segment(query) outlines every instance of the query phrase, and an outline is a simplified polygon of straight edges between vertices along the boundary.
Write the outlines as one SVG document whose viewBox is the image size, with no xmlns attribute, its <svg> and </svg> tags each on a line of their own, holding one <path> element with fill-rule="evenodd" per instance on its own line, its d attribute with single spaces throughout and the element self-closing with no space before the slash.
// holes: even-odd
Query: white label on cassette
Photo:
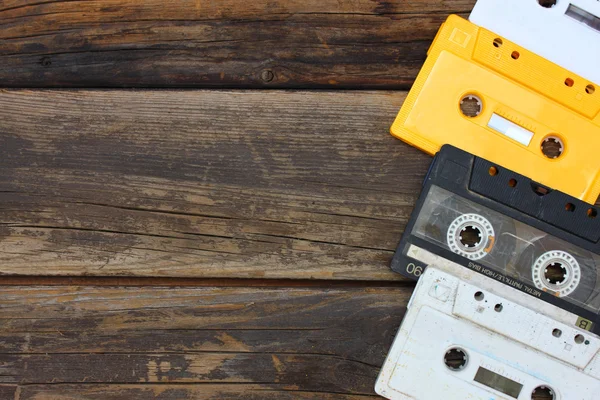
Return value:
<svg viewBox="0 0 600 400">
<path fill-rule="evenodd" d="M 519 400 L 540 398 L 558 400 L 593 400 L 600 391 L 600 374 L 596 369 L 600 359 L 600 337 L 555 320 L 551 314 L 553 310 L 564 311 L 534 298 L 528 299 L 528 304 L 540 302 L 546 306 L 532 308 L 521 304 L 522 292 L 463 267 L 448 263 L 428 267 L 418 282 L 402 324 L 377 381 L 376 392 L 392 400 L 425 400 L 434 399 L 457 400 Z M 538 312 L 535 308 L 550 311 L 550 315 Z"/>
<path fill-rule="evenodd" d="M 596 84 L 600 84 L 600 13 L 600 1 L 596 0 L 478 0 L 469 18 L 474 23 L 498 34 L 523 47 Z"/>
</svg>

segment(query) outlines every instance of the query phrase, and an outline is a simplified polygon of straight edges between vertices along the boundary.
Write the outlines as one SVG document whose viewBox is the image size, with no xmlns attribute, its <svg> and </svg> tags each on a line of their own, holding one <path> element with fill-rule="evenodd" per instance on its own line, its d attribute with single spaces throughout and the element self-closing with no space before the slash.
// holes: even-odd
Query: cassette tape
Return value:
<svg viewBox="0 0 600 400">
<path fill-rule="evenodd" d="M 391 134 L 431 154 L 435 154 L 443 144 L 450 144 L 474 154 L 505 166 L 537 181 L 594 205 L 600 192 L 600 157 L 596 154 L 600 144 L 600 91 L 594 84 L 511 42 L 458 16 L 450 16 L 440 29 L 429 51 L 427 59 L 397 117 L 391 128 Z"/>
<path fill-rule="evenodd" d="M 436 156 L 431 166 L 420 197 L 391 263 L 392 270 L 416 280 L 429 264 L 428 260 L 420 258 L 409 250 L 417 246 L 448 260 L 480 273 L 579 316 L 588 330 L 600 335 L 600 218 L 597 208 L 564 193 L 539 184 L 500 165 L 481 158 L 446 144 Z"/>
<path fill-rule="evenodd" d="M 561 66 L 593 82 L 600 84 L 600 24 L 600 2 L 596 0 L 478 0 L 469 18 L 471 22 L 496 33 Z"/>
<path fill-rule="evenodd" d="M 577 316 L 537 299 L 533 299 L 515 289 L 429 253 L 432 257 L 440 262 L 432 264 L 420 279 L 412 297 L 400 328 L 377 380 L 375 389 L 378 394 L 393 400 L 428 400 L 433 399 L 456 400 L 596 400 L 600 391 L 600 337 L 572 325 Z"/>
</svg>

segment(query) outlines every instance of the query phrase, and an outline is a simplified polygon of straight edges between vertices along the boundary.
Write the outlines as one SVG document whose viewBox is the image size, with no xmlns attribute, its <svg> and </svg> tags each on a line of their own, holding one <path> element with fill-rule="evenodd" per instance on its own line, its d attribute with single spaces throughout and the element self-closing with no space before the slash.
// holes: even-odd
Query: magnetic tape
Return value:
<svg viewBox="0 0 600 400">
<path fill-rule="evenodd" d="M 393 135 L 431 154 L 435 154 L 443 144 L 450 144 L 518 172 L 548 186 L 593 204 L 600 193 L 600 161 L 596 153 L 600 145 L 600 89 L 591 82 L 486 29 L 453 15 L 443 25 L 429 50 L 428 57 L 391 129 Z"/>
</svg>

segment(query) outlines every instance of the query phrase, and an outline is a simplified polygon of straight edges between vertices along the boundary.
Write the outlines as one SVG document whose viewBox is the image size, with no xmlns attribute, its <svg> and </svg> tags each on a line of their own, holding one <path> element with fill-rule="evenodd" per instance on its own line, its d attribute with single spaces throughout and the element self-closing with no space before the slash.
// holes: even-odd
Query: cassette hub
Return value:
<svg viewBox="0 0 600 400">
<path fill-rule="evenodd" d="M 494 235 L 494 231 L 490 222 L 483 216 L 476 214 L 463 214 L 455 219 L 449 226 L 447 236 L 448 245 L 452 251 L 470 259 L 476 260 L 485 257 L 493 245 Z"/>
<path fill-rule="evenodd" d="M 576 259 L 567 252 L 560 250 L 553 250 L 542 254 L 535 262 L 532 269 L 532 277 L 535 284 L 539 289 L 555 292 L 561 297 L 567 296 L 574 292 L 579 285 L 581 278 L 581 269 Z"/>
<path fill-rule="evenodd" d="M 461 99 L 459 107 L 462 113 L 467 117 L 472 118 L 476 117 L 481 114 L 483 109 L 483 105 L 482 101 L 478 96 L 471 94 L 465 96 Z"/>
<path fill-rule="evenodd" d="M 468 355 L 462 348 L 455 347 L 448 350 L 444 355 L 444 362 L 447 367 L 452 371 L 459 371 L 465 368 L 468 362 Z"/>
<path fill-rule="evenodd" d="M 532 393 L 532 397 L 531 395 L 532 400 L 555 400 L 555 397 L 554 392 L 551 388 L 544 386 L 538 386 Z"/>
</svg>

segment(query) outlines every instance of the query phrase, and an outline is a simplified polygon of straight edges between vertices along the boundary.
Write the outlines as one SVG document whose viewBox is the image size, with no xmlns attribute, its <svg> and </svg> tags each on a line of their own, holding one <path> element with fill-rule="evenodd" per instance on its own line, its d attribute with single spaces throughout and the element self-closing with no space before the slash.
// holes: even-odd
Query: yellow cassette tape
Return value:
<svg viewBox="0 0 600 400">
<path fill-rule="evenodd" d="M 450 144 L 527 176 L 545 186 L 560 190 L 589 203 L 594 203 L 600 193 L 600 87 L 489 31 L 453 14 L 442 26 L 428 52 L 428 57 L 391 129 L 393 135 L 431 154 L 435 154 L 443 144 Z"/>
</svg>

